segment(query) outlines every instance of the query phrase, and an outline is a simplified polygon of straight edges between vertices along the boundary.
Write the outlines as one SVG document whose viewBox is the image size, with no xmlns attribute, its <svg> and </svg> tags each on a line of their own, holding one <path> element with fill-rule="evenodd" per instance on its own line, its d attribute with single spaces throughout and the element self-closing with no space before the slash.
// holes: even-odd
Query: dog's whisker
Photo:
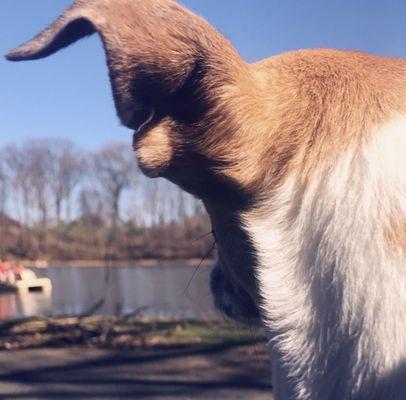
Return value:
<svg viewBox="0 0 406 400">
<path fill-rule="evenodd" d="M 213 231 L 209 231 L 211 232 L 208 232 L 201 236 L 195 239 L 194 239 L 192 243 L 198 242 L 199 241 L 211 235 L 213 236 Z"/>
<path fill-rule="evenodd" d="M 208 258 L 214 249 L 215 247 L 215 242 L 213 242 L 208 251 L 203 257 L 199 263 L 195 268 L 193 273 L 189 281 L 188 282 L 186 287 L 182 293 L 181 296 L 182 297 L 187 293 L 190 286 L 197 274 L 204 261 Z"/>
</svg>

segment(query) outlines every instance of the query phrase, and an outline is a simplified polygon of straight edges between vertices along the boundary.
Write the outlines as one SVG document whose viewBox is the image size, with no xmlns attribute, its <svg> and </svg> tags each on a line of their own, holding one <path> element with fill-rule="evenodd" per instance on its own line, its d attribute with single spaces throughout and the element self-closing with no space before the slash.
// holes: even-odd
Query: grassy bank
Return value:
<svg viewBox="0 0 406 400">
<path fill-rule="evenodd" d="M 70 318 L 38 318 L 26 320 L 9 320 L 0 322 L 0 350 L 15 350 L 31 348 L 50 347 L 83 346 L 89 347 L 123 349 L 140 348 L 154 348 L 192 346 L 207 347 L 218 345 L 259 343 L 265 345 L 265 337 L 263 332 L 244 327 L 228 322 L 184 321 L 184 322 L 148 320 L 136 318 L 91 317 L 83 318 L 72 317 Z"/>
</svg>

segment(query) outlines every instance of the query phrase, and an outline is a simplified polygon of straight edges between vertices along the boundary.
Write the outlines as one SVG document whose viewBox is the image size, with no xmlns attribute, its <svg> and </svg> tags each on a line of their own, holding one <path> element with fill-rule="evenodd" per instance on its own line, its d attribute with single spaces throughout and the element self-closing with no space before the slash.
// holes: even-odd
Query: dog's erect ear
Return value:
<svg viewBox="0 0 406 400">
<path fill-rule="evenodd" d="M 141 121 L 133 122 L 133 118 L 139 117 L 143 110 L 152 108 L 163 114 L 170 112 L 158 109 L 170 106 L 179 109 L 190 102 L 190 98 L 202 98 L 206 95 L 200 91 L 205 77 L 210 75 L 210 82 L 206 82 L 207 86 L 214 87 L 218 84 L 223 84 L 239 74 L 234 70 L 242 63 L 232 46 L 207 22 L 170 0 L 77 0 L 61 17 L 36 37 L 6 55 L 9 60 L 16 61 L 38 59 L 52 54 L 85 36 L 98 32 L 102 39 L 106 52 L 115 101 L 119 116 L 125 125 L 135 128 Z"/>
</svg>

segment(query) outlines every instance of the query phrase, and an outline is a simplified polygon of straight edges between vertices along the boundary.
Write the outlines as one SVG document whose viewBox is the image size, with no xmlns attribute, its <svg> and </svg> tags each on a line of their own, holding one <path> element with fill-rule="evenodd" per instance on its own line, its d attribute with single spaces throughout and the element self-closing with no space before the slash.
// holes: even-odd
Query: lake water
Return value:
<svg viewBox="0 0 406 400">
<path fill-rule="evenodd" d="M 144 267 L 133 266 L 121 267 L 65 267 L 61 266 L 42 269 L 31 268 L 36 272 L 38 277 L 47 277 L 51 279 L 53 288 L 50 293 L 34 293 L 0 294 L 0 318 L 37 316 L 42 315 L 50 316 L 77 315 L 88 313 L 96 315 L 123 315 L 136 312 L 141 315 L 151 317 L 166 317 L 183 319 L 188 318 L 217 319 L 219 315 L 213 305 L 209 287 L 210 267 L 206 265 L 199 268 L 196 273 L 196 267 L 179 265 L 164 266 L 157 265 Z"/>
</svg>

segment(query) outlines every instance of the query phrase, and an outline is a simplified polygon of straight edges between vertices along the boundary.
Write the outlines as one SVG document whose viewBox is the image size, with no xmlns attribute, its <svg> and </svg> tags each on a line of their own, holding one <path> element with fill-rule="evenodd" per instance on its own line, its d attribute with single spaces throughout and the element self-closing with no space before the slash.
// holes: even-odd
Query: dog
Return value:
<svg viewBox="0 0 406 400">
<path fill-rule="evenodd" d="M 269 335 L 270 350 L 273 362 L 275 399 L 281 400 L 405 400 L 406 394 L 406 61 L 347 51 L 324 49 L 294 51 L 252 64 L 244 62 L 231 44 L 206 21 L 171 0 L 78 0 L 59 19 L 33 39 L 7 55 L 8 60 L 31 60 L 48 56 L 87 35 L 99 32 L 105 49 L 118 117 L 124 125 L 134 130 L 134 148 L 140 168 L 150 177 L 165 177 L 202 200 L 210 216 L 218 247 L 219 261 L 212 274 L 212 287 L 216 305 L 231 317 L 242 320 L 260 315 Z"/>
</svg>

